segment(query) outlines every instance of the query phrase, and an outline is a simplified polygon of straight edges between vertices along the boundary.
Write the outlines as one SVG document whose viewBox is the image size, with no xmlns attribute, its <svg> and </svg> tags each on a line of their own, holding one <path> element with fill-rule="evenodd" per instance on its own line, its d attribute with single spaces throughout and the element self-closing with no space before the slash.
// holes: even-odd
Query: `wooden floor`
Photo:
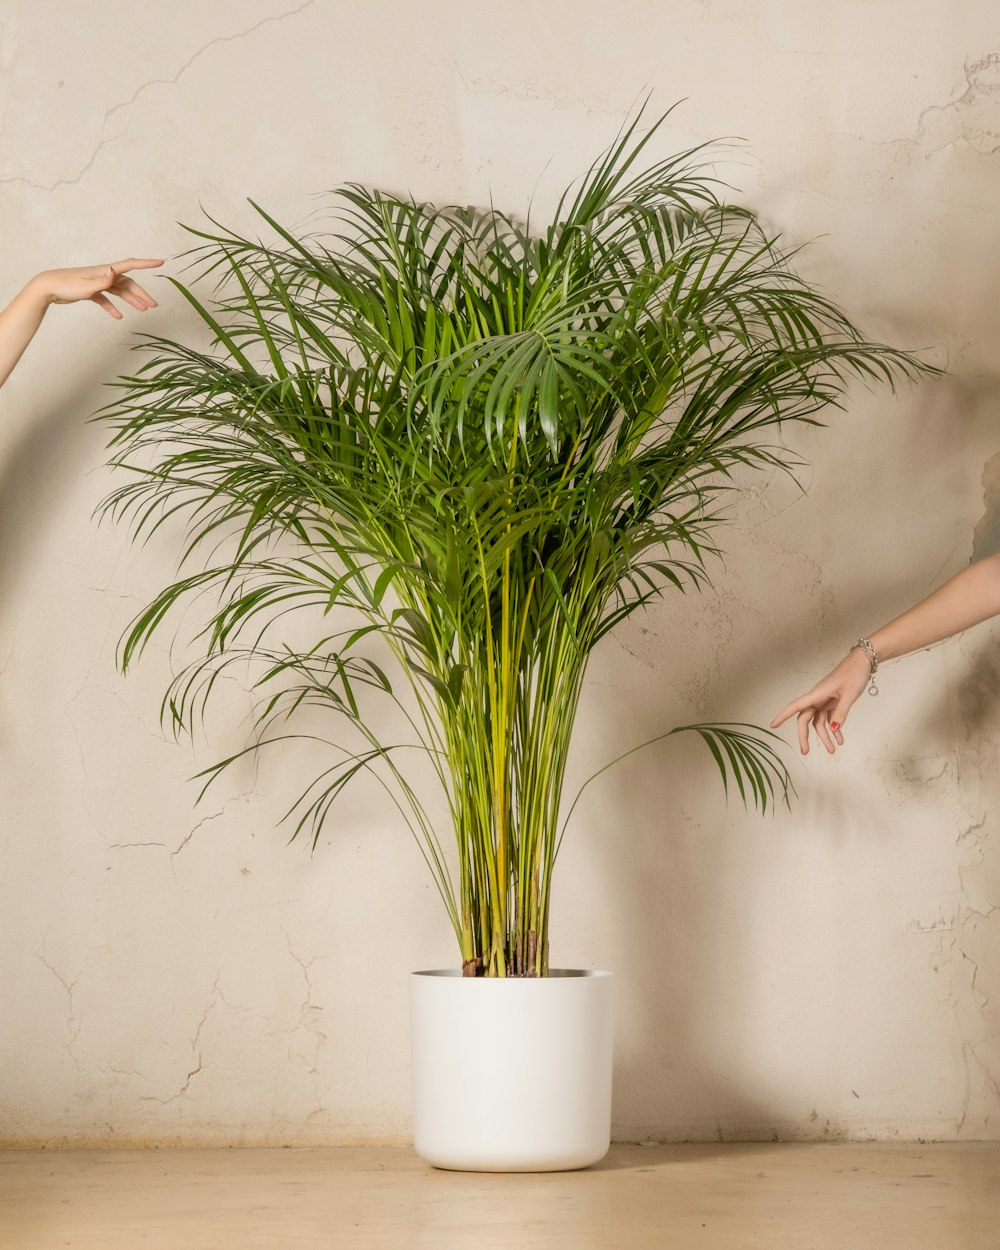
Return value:
<svg viewBox="0 0 1000 1250">
<path fill-rule="evenodd" d="M 357 1247 L 385 1250 L 684 1250 L 1000 1250 L 1000 1145 L 759 1144 L 652 1147 L 616 1146 L 600 1166 L 585 1172 L 535 1175 L 483 1175 L 434 1171 L 405 1149 L 368 1149 L 0 1152 L 0 1247 L 7 1250 L 338 1250 Z"/>
</svg>

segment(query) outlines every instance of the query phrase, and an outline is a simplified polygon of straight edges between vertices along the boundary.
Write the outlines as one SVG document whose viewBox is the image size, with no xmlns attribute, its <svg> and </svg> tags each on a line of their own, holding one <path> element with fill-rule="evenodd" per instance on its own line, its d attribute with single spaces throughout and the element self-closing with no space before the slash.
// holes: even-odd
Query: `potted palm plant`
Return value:
<svg viewBox="0 0 1000 1250">
<path fill-rule="evenodd" d="M 416 1148 L 441 1167 L 578 1168 L 601 1158 L 609 1143 L 611 1044 L 609 976 L 549 968 L 550 890 L 563 827 L 565 769 L 588 659 L 605 634 L 668 588 L 700 587 L 734 471 L 791 466 L 775 435 L 840 400 L 850 377 L 891 382 L 925 368 L 906 353 L 865 341 L 839 310 L 792 271 L 789 255 L 748 210 L 723 202 L 699 148 L 640 167 L 658 123 L 643 133 L 635 119 L 539 230 L 497 210 L 433 206 L 351 185 L 341 190 L 331 234 L 300 237 L 254 205 L 272 240 L 264 243 L 219 226 L 195 231 L 197 264 L 218 280 L 213 302 L 176 282 L 214 341 L 206 350 L 152 336 L 141 345 L 147 357 L 103 415 L 115 425 L 113 463 L 130 474 L 103 507 L 142 537 L 169 517 L 186 516 L 188 571 L 159 593 L 126 632 L 120 658 L 126 670 L 181 603 L 210 604 L 198 656 L 172 680 L 163 712 L 176 731 L 192 729 L 222 672 L 249 671 L 261 699 L 252 741 L 205 772 L 206 786 L 243 754 L 288 739 L 287 722 L 310 707 L 338 728 L 329 765 L 302 793 L 290 812 L 292 832 L 316 842 L 340 793 L 360 774 L 376 774 L 410 828 L 436 884 L 459 948 L 456 969 L 412 977 Z M 724 781 L 761 809 L 788 794 L 789 778 L 771 735 L 750 725 L 685 726 L 704 740 Z M 429 774 L 447 805 L 451 829 L 441 836 L 420 786 Z M 406 734 L 389 741 L 371 701 L 391 700 Z M 293 645 L 282 627 L 290 612 L 305 614 L 311 640 Z M 418 746 L 425 762 L 418 778 L 410 767 Z"/>
</svg>

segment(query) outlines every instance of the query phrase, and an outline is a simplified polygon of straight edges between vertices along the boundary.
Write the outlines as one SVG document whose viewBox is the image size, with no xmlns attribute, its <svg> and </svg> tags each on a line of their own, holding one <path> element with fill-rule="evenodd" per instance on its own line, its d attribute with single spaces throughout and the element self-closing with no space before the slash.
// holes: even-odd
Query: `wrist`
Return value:
<svg viewBox="0 0 1000 1250">
<path fill-rule="evenodd" d="M 840 664 L 841 672 L 846 675 L 846 679 L 853 685 L 861 686 L 870 682 L 872 677 L 871 666 L 870 662 L 864 651 L 854 646 L 847 654 Z"/>
<path fill-rule="evenodd" d="M 53 301 L 53 295 L 46 279 L 46 274 L 42 272 L 34 276 L 25 286 L 20 293 L 19 297 L 25 305 L 30 307 L 42 314 Z"/>
<path fill-rule="evenodd" d="M 858 669 L 859 673 L 863 671 L 861 662 L 862 660 L 865 671 L 865 679 L 868 683 L 868 695 L 878 695 L 878 689 L 875 678 L 880 666 L 881 658 L 871 640 L 866 636 L 861 636 L 851 649 L 852 654 L 857 654 L 860 658 Z"/>
<path fill-rule="evenodd" d="M 850 649 L 842 663 L 856 669 L 860 673 L 868 674 L 871 670 L 871 664 L 869 658 L 860 647 L 855 646 Z"/>
<path fill-rule="evenodd" d="M 890 659 L 897 658 L 897 651 L 893 649 L 891 632 L 887 639 L 884 630 L 879 630 L 869 635 L 869 641 L 876 651 L 880 664 L 884 663 Z"/>
</svg>

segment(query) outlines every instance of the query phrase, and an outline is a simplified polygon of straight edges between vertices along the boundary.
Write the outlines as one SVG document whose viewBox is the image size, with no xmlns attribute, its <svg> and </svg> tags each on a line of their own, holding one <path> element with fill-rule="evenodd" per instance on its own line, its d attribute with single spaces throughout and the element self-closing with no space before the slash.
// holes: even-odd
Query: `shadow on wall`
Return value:
<svg viewBox="0 0 1000 1250">
<path fill-rule="evenodd" d="M 107 425 L 88 423 L 91 416 L 113 399 L 108 384 L 138 363 L 130 349 L 139 343 L 139 333 L 147 330 L 163 337 L 183 337 L 190 334 L 190 319 L 183 307 L 159 307 L 154 322 L 144 324 L 128 310 L 128 323 L 80 325 L 80 318 L 109 319 L 95 309 L 81 308 L 75 326 L 43 326 L 39 335 L 48 341 L 33 343 L 4 392 L 3 407 L 30 410 L 32 415 L 24 420 L 21 438 L 12 439 L 0 468 L 0 606 L 11 603 L 11 589 L 20 572 L 33 557 L 51 522 L 67 523 L 61 501 L 74 496 L 73 485 L 88 474 L 101 470 L 108 457 L 103 450 L 112 432 Z M 97 527 L 91 513 L 105 491 L 96 485 L 92 493 L 76 496 L 74 525 Z M 54 337 L 61 331 L 63 336 L 57 345 Z"/>
<path fill-rule="evenodd" d="M 84 370 L 74 367 L 72 372 L 33 387 L 29 403 L 35 414 L 23 435 L 8 452 L 0 471 L 0 605 L 12 601 L 11 591 L 22 569 L 32 558 L 49 525 L 60 515 L 60 501 L 70 494 L 70 484 L 95 468 L 94 448 L 106 440 L 105 433 L 86 423 L 89 417 L 108 397 L 102 384 L 112 376 L 115 362 L 120 360 L 120 349 L 110 345 Z M 90 524 L 90 513 L 78 523 Z M 31 368 L 30 361 L 21 368 Z"/>
<path fill-rule="evenodd" d="M 625 1043 L 616 1065 L 616 1137 L 640 1140 L 664 1135 L 659 1125 L 670 1122 L 681 1139 L 732 1141 L 777 1140 L 789 1123 L 782 1089 L 769 1085 L 751 1054 L 742 1065 L 713 1053 L 712 1038 L 731 1030 L 727 1054 L 739 1053 L 741 1021 L 755 1011 L 754 985 L 769 980 L 767 970 L 752 966 L 753 946 L 734 937 L 756 923 L 754 880 L 734 880 L 729 855 L 740 855 L 741 828 L 702 829 L 686 811 L 697 810 L 699 790 L 718 783 L 713 766 L 693 745 L 690 765 L 678 754 L 630 775 L 629 762 L 607 773 L 602 805 L 625 831 L 661 826 L 634 855 L 622 855 L 606 840 L 594 839 L 589 851 L 602 857 L 601 874 L 617 919 L 621 958 L 619 1039 Z M 982 637 L 967 675 L 950 691 L 928 691 L 921 725 L 899 725 L 900 755 L 932 749 L 958 760 L 959 807 L 973 816 L 954 830 L 962 888 L 954 934 L 955 1009 L 966 1069 L 965 1106 L 941 1107 L 942 1126 L 974 1139 L 989 1136 L 989 1108 L 1000 1103 L 1000 823 L 993 813 L 1000 809 L 1000 664 L 989 637 Z M 749 637 L 715 653 L 712 688 L 701 706 L 683 713 L 693 719 L 731 719 L 734 709 L 749 709 L 754 720 L 767 721 L 789 654 L 777 655 L 771 637 L 756 647 Z M 799 811 L 808 801 L 810 826 L 836 842 L 861 829 L 870 837 L 870 805 L 841 772 L 822 777 L 817 770 L 804 779 L 796 772 Z M 886 619 L 932 587 L 887 573 L 877 602 L 837 590 L 844 619 Z M 1000 547 L 1000 454 L 984 473 L 988 516 L 976 531 L 977 556 Z M 799 652 L 824 650 L 809 603 L 790 604 L 780 628 Z M 792 1127 L 795 1137 L 825 1139 L 850 1136 L 819 1118 L 815 1129 Z M 678 708 L 659 699 L 647 715 L 662 728 L 679 722 Z M 639 741 L 658 727 L 625 719 L 624 734 Z M 975 389 L 979 406 L 995 408 L 996 382 Z M 958 384 L 951 396 L 968 413 L 969 388 Z M 871 1037 L 888 1036 L 897 1025 L 888 1020 L 884 1028 L 874 1020 Z M 851 917 L 834 916 L 829 920 L 834 932 Z M 676 1090 L 676 1105 L 658 1103 L 656 1092 L 669 1099 Z"/>
<path fill-rule="evenodd" d="M 781 1088 L 769 1086 L 752 1058 L 736 1066 L 713 1055 L 712 1039 L 728 1030 L 727 1053 L 737 1052 L 744 1013 L 759 1014 L 753 988 L 770 980 L 768 969 L 751 966 L 753 943 L 738 944 L 737 932 L 752 933 L 760 912 L 752 877 L 732 884 L 733 868 L 726 863 L 736 840 L 750 835 L 723 817 L 715 827 L 702 827 L 685 812 L 697 803 L 697 773 L 715 785 L 711 762 L 692 756 L 690 769 L 677 757 L 663 770 L 659 784 L 631 784 L 623 771 L 605 801 L 624 829 L 641 827 L 650 810 L 662 813 L 662 833 L 634 859 L 617 854 L 609 844 L 602 870 L 619 924 L 621 1033 L 626 1033 L 627 1057 L 616 1066 L 616 1138 L 645 1140 L 665 1136 L 660 1124 L 676 1124 L 681 1140 L 776 1141 L 787 1133 L 788 1117 Z M 996 846 L 997 760 L 1000 755 L 1000 668 L 992 656 L 982 654 L 958 689 L 963 740 L 956 744 L 963 803 L 983 793 L 983 812 L 954 831 L 955 842 L 975 857 L 972 865 L 958 868 L 963 886 L 959 913 L 949 945 L 968 966 L 968 977 L 956 973 L 956 1008 L 970 1092 L 965 1105 L 941 1110 L 960 1135 L 965 1127 L 974 1140 L 988 1134 L 968 1113 L 969 1105 L 988 1107 L 1000 1097 L 1000 996 L 989 992 L 1000 983 L 1000 855 Z M 865 797 L 849 791 L 844 773 L 824 779 L 814 773 L 807 778 L 808 796 L 798 775 L 799 805 L 808 798 L 812 825 L 822 824 L 824 838 L 837 842 L 867 826 Z M 750 663 L 719 672 L 730 706 L 747 706 L 767 684 L 762 677 L 742 682 L 742 674 L 763 671 Z M 934 727 L 954 722 L 946 706 L 952 694 L 929 698 L 923 742 L 934 741 Z M 820 1122 L 816 1132 L 793 1128 L 795 1138 L 846 1136 Z M 662 1104 L 651 1091 L 668 1092 L 676 1087 L 679 1105 Z M 888 1036 L 892 1027 L 873 1022 L 872 1037 Z M 687 1089 L 693 1071 L 701 1089 Z M 644 862 L 650 871 L 635 873 L 629 869 Z M 847 914 L 833 924 L 850 924 Z"/>
<path fill-rule="evenodd" d="M 980 559 L 1000 552 L 1000 450 L 984 466 L 982 479 L 985 507 L 984 513 L 974 532 L 973 547 L 973 559 Z"/>
<path fill-rule="evenodd" d="M 956 844 L 966 861 L 960 864 L 961 904 L 949 937 L 952 952 L 962 959 L 968 987 L 960 1019 L 970 1026 L 963 1030 L 963 1051 L 966 1067 L 966 1100 L 958 1120 L 958 1129 L 976 1137 L 995 1138 L 996 1128 L 987 1111 L 970 1112 L 974 1104 L 986 1108 L 1000 1106 L 1000 846 L 998 840 L 1000 801 L 1000 657 L 990 639 L 974 635 L 962 640 L 960 652 L 968 665 L 955 690 L 960 737 L 956 743 L 959 794 L 964 821 L 956 832 Z M 982 559 L 1000 551 L 1000 379 L 978 379 L 976 386 L 959 387 L 959 399 L 968 410 L 986 402 L 997 450 L 984 464 L 982 479 L 984 511 L 973 534 L 973 559 Z"/>
<path fill-rule="evenodd" d="M 628 1017 L 628 1051 L 616 1075 L 619 1116 L 624 1133 L 686 1117 L 692 1136 L 755 1140 L 775 1136 L 780 1093 L 749 1059 L 738 1066 L 712 1052 L 711 1038 L 726 1026 L 737 1036 L 753 1002 L 755 976 L 750 946 L 740 947 L 732 936 L 755 924 L 754 882 L 733 879 L 730 853 L 743 830 L 701 829 L 684 811 L 697 808 L 698 789 L 719 785 L 709 759 L 694 741 L 677 754 L 627 762 L 601 779 L 602 801 L 623 829 L 644 829 L 647 844 L 625 857 L 610 840 L 593 840 L 590 853 L 601 857 L 600 874 L 620 926 L 621 1000 Z M 1000 847 L 989 845 L 997 807 L 1000 748 L 1000 662 L 982 649 L 952 692 L 928 695 L 924 724 L 900 729 L 900 742 L 933 741 L 958 753 L 962 804 L 973 817 L 954 834 L 972 860 L 962 871 L 962 908 L 954 934 L 955 951 L 969 964 L 959 1025 L 974 1022 L 964 1041 L 972 1099 L 1000 1098 L 1000 994 L 991 998 L 989 987 L 1000 979 Z M 105 432 L 85 420 L 107 397 L 102 385 L 123 366 L 121 345 L 109 344 L 85 369 L 31 390 L 35 416 L 0 472 L 0 602 L 10 602 L 12 585 L 43 543 L 45 527 L 80 474 L 96 468 Z M 750 636 L 714 654 L 712 689 L 691 719 L 730 718 L 737 708 L 765 721 L 788 660 L 767 637 L 757 642 Z M 813 814 L 829 840 L 866 825 L 865 801 L 832 774 L 808 779 Z M 1000 548 L 1000 452 L 983 472 L 987 509 L 974 537 L 977 556 Z M 838 592 L 844 618 L 882 617 L 914 597 L 912 584 L 887 578 L 878 604 Z M 779 627 L 804 655 L 822 651 L 810 603 L 789 604 Z M 639 725 L 622 708 L 623 730 L 638 739 L 680 719 L 664 689 L 643 714 L 656 724 Z M 970 403 L 996 402 L 997 382 L 963 388 L 956 383 L 954 407 L 968 412 Z M 960 741 L 944 742 L 954 720 L 941 701 L 957 698 Z M 957 1131 L 975 1135 L 982 1127 L 955 1108 Z M 674 1087 L 684 1108 L 675 1116 L 650 1090 L 669 1098 Z M 683 609 L 695 620 L 699 602 L 691 597 Z M 683 1089 L 693 1071 L 701 1086 Z M 662 821 L 649 821 L 648 812 L 664 812 Z"/>
<path fill-rule="evenodd" d="M 959 869 L 962 886 L 960 908 L 951 937 L 952 948 L 961 956 L 967 973 L 969 1002 L 962 1018 L 968 1017 L 972 1027 L 962 1035 L 967 1074 L 967 1094 L 959 1128 L 981 1138 L 997 1136 L 988 1112 L 972 1114 L 973 1105 L 1000 1106 L 1000 848 L 997 844 L 1000 802 L 1000 659 L 992 646 L 973 656 L 967 675 L 961 679 L 957 692 L 962 737 L 958 745 L 959 784 L 966 818 L 956 837 L 958 848 L 970 857 Z"/>
</svg>

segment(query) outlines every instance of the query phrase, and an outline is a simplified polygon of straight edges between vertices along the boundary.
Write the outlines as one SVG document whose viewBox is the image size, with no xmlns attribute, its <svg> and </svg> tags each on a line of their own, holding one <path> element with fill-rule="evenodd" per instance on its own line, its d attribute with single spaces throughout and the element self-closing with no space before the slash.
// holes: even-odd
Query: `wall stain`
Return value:
<svg viewBox="0 0 1000 1250">
<path fill-rule="evenodd" d="M 987 461 L 983 469 L 982 482 L 984 501 L 984 513 L 974 529 L 972 560 L 977 560 L 1000 552 L 1000 452 Z"/>
<path fill-rule="evenodd" d="M 1000 1114 L 1000 1009 L 1000 910 L 995 901 L 1000 895 L 1000 855 L 998 851 L 997 789 L 997 761 L 1000 756 L 1000 661 L 989 650 L 975 655 L 968 674 L 958 685 L 958 723 L 961 735 L 957 750 L 957 794 L 963 810 L 968 813 L 956 834 L 956 846 L 963 855 L 958 864 L 960 905 L 954 930 L 941 950 L 951 955 L 954 976 L 953 1003 L 963 1036 L 964 1095 L 956 1117 L 955 1132 L 958 1138 L 980 1139 L 989 1135 L 995 1115 Z"/>
</svg>

